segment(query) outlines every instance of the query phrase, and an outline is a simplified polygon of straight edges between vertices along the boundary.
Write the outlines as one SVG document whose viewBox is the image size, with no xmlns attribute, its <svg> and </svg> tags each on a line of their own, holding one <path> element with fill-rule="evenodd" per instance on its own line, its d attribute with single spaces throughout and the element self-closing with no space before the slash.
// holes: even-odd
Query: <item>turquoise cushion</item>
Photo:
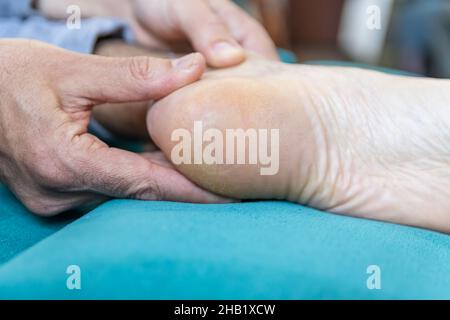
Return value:
<svg viewBox="0 0 450 320">
<path fill-rule="evenodd" d="M 0 265 L 13 257 L 19 253 L 27 249 L 60 229 L 81 215 L 73 213 L 68 213 L 52 219 L 39 218 L 33 215 L 21 204 L 16 199 L 6 188 L 0 185 Z"/>
<path fill-rule="evenodd" d="M 260 202 L 224 205 L 202 205 L 161 202 L 146 202 L 116 200 L 103 205 L 0 267 L 0 298 L 50 299 L 89 299 L 93 298 L 158 299 L 323 299 L 450 298 L 450 237 L 439 233 L 401 226 L 328 214 L 286 202 Z M 67 290 L 65 269 L 70 265 L 78 265 L 81 269 L 81 290 Z M 366 283 L 368 276 L 366 272 L 369 265 L 378 265 L 381 269 L 381 290 L 368 290 Z"/>
</svg>

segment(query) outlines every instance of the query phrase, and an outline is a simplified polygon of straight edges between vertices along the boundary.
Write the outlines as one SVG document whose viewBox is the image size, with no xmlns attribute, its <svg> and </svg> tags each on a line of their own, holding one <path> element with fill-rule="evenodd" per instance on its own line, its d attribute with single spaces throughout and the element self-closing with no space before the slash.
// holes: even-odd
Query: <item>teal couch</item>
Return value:
<svg viewBox="0 0 450 320">
<path fill-rule="evenodd" d="M 2 262 L 0 268 L 0 299 L 404 299 L 450 299 L 450 237 L 439 233 L 407 227 L 334 215 L 284 202 L 260 202 L 224 205 L 204 205 L 116 200 L 107 203 L 71 223 L 61 218 L 57 221 L 34 218 L 3 189 L 0 207 Z M 66 269 L 73 265 L 79 266 L 81 273 L 81 290 L 68 290 Z M 368 269 L 372 264 L 380 267 L 381 289 L 370 290 L 367 285 Z M 6 247 L 7 255 L 2 252 Z"/>
</svg>

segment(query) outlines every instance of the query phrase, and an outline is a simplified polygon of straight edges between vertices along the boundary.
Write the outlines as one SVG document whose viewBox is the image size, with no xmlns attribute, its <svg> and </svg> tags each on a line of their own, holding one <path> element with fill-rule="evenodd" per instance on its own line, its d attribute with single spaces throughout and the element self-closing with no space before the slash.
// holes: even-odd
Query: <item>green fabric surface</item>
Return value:
<svg viewBox="0 0 450 320">
<path fill-rule="evenodd" d="M 437 233 L 401 226 L 322 213 L 299 205 L 282 202 L 262 202 L 222 205 L 203 205 L 157 202 L 117 201 L 109 202 L 37 244 L 31 249 L 0 267 L 0 298 L 38 299 L 117 299 L 317 299 L 450 298 L 450 236 Z M 81 269 L 81 290 L 67 290 L 65 269 L 70 265 L 78 265 Z M 368 290 L 366 284 L 368 266 L 374 264 L 381 267 L 382 290 Z"/>
<path fill-rule="evenodd" d="M 17 200 L 5 187 L 0 185 L 0 265 L 13 257 L 17 254 L 27 249 L 41 240 L 47 237 L 77 218 L 79 214 L 70 213 L 51 219 L 39 218 L 33 215 L 22 205 Z"/>
</svg>

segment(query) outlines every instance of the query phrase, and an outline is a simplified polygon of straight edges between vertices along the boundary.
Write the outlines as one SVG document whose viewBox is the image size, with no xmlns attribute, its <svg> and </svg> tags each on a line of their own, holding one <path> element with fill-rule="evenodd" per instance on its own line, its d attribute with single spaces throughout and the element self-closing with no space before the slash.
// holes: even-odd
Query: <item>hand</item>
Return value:
<svg viewBox="0 0 450 320">
<path fill-rule="evenodd" d="M 157 99 L 198 79 L 203 73 L 205 66 L 203 57 L 196 53 L 175 61 L 145 57 L 123 58 L 109 58 L 72 53 L 37 42 L 21 40 L 0 40 L 0 178 L 32 212 L 42 215 L 53 215 L 72 208 L 109 197 L 130 198 L 148 200 L 165 200 L 202 202 L 212 202 L 224 200 L 198 188 L 172 168 L 146 157 L 109 147 L 86 131 L 93 106 L 106 102 L 119 102 Z"/>
<path fill-rule="evenodd" d="M 80 6 L 83 17 L 104 16 L 118 17 L 127 21 L 132 28 L 139 43 L 149 47 L 167 48 L 171 44 L 189 41 L 194 48 L 205 56 L 208 64 L 213 67 L 227 67 L 241 63 L 245 58 L 244 49 L 258 53 L 267 58 L 277 60 L 278 56 L 273 42 L 262 26 L 237 6 L 229 0 L 95 0 L 36 0 L 36 7 L 46 16 L 50 18 L 63 18 L 67 16 L 66 9 L 69 5 L 76 5 Z"/>
<path fill-rule="evenodd" d="M 189 40 L 194 48 L 205 56 L 208 64 L 213 67 L 225 67 L 235 65 L 242 62 L 245 58 L 244 49 L 256 52 L 267 58 L 277 60 L 278 58 L 273 42 L 262 26 L 231 1 L 227 0 L 192 0 L 188 1 L 172 0 L 133 0 L 133 13 L 139 24 L 133 23 L 137 36 L 143 43 L 150 41 L 149 37 L 156 37 L 165 41 L 172 41 Z"/>
</svg>

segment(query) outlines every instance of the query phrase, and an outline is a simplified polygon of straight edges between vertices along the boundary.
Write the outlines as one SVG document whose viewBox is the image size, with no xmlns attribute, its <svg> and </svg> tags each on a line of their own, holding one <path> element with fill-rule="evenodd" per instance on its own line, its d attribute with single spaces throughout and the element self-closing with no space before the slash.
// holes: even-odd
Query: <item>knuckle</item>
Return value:
<svg viewBox="0 0 450 320">
<path fill-rule="evenodd" d="M 135 78 L 139 80 L 147 80 L 151 71 L 151 67 L 150 58 L 146 57 L 131 57 L 129 61 L 129 70 L 131 75 Z"/>
<path fill-rule="evenodd" d="M 142 190 L 142 197 L 144 197 L 149 200 L 160 201 L 164 200 L 165 198 L 162 189 L 161 189 L 159 184 L 155 181 L 151 181 L 146 185 L 145 189 Z"/>
<path fill-rule="evenodd" d="M 226 40 L 231 37 L 231 35 L 223 23 L 218 17 L 214 16 L 211 16 L 206 22 L 208 32 L 206 33 L 211 37 L 219 37 L 224 38 L 221 40 Z"/>
<path fill-rule="evenodd" d="M 129 192 L 131 198 L 140 200 L 155 201 L 160 201 L 165 199 L 165 195 L 163 190 L 159 182 L 151 174 L 150 177 L 142 180 L 142 182 L 133 186 Z M 141 172 L 150 172 L 150 173 L 154 170 L 153 166 L 150 162 L 146 167 L 145 171 Z"/>
<path fill-rule="evenodd" d="M 140 81 L 145 81 L 154 80 L 157 76 L 158 71 L 155 65 L 154 58 L 142 56 L 138 57 L 133 57 L 129 59 L 128 65 L 129 71 L 133 79 Z M 164 67 L 168 68 L 168 61 L 162 60 L 159 63 Z"/>
</svg>

